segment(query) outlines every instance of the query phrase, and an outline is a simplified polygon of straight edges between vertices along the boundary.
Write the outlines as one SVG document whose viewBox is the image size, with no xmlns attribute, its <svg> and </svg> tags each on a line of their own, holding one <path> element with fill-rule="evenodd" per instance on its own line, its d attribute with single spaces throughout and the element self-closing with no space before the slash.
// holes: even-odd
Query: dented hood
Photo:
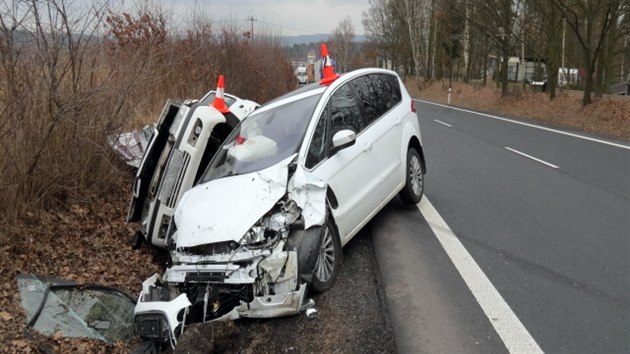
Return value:
<svg viewBox="0 0 630 354">
<path fill-rule="evenodd" d="M 175 220 L 178 230 L 174 237 L 177 248 L 190 247 L 212 243 L 230 241 L 239 242 L 245 233 L 285 195 L 288 181 L 288 165 L 295 158 L 292 156 L 279 163 L 263 170 L 246 174 L 221 178 L 199 185 L 185 193 L 180 202 L 175 213 Z"/>
</svg>

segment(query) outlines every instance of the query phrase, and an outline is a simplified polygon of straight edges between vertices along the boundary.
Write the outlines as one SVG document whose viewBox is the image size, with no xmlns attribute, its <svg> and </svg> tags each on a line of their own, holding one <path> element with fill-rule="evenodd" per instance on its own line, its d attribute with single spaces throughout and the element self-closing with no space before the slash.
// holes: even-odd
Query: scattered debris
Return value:
<svg viewBox="0 0 630 354">
<path fill-rule="evenodd" d="M 313 299 L 309 299 L 308 301 L 304 303 L 300 309 L 300 312 L 303 312 L 307 310 L 315 307 L 315 303 Z"/>
<path fill-rule="evenodd" d="M 309 308 L 311 309 L 307 309 L 305 313 L 308 318 L 311 319 L 316 318 L 318 313 L 317 309 L 313 308 Z"/>
<path fill-rule="evenodd" d="M 116 289 L 97 285 L 88 285 L 76 284 L 71 281 L 41 277 L 31 274 L 19 274 L 17 280 L 22 305 L 26 313 L 27 324 L 24 332 L 27 337 L 33 339 L 29 332 L 31 328 L 42 334 L 56 338 L 61 337 L 67 337 L 74 338 L 78 337 L 98 339 L 111 344 L 120 341 L 130 341 L 133 337 L 133 314 L 135 303 L 134 299 Z"/>
</svg>

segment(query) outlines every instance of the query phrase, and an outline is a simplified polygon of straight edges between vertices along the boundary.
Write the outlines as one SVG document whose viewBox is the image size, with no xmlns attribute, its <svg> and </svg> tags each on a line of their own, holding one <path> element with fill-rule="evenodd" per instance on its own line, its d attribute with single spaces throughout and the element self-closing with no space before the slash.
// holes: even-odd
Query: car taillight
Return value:
<svg viewBox="0 0 630 354">
<path fill-rule="evenodd" d="M 416 113 L 416 109 L 415 104 L 413 98 L 411 101 L 411 111 L 414 113 Z"/>
</svg>

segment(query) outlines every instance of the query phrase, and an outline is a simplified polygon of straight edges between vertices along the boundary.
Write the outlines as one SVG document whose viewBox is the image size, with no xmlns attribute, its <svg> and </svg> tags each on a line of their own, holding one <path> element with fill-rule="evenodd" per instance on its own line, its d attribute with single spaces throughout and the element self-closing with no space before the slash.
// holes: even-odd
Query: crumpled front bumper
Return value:
<svg viewBox="0 0 630 354">
<path fill-rule="evenodd" d="M 137 335 L 146 338 L 168 341 L 173 348 L 176 343 L 176 331 L 179 327 L 179 334 L 183 333 L 186 317 L 191 303 L 185 293 L 181 294 L 174 298 L 166 300 L 162 298 L 160 290 L 170 290 L 168 289 L 160 289 L 158 284 L 159 276 L 155 274 L 143 282 L 143 289 L 140 295 L 134 311 L 134 327 Z"/>
<path fill-rule="evenodd" d="M 235 307 L 210 321 L 234 320 L 241 317 L 252 318 L 263 318 L 289 316 L 299 313 L 305 300 L 307 284 L 298 285 L 298 270 L 297 253 L 293 251 L 275 251 L 264 257 L 260 257 L 245 266 L 233 263 L 217 264 L 178 264 L 167 269 L 160 281 L 157 273 L 143 283 L 143 289 L 134 312 L 134 319 L 136 323 L 136 330 L 142 330 L 145 334 L 137 333 L 145 338 L 164 339 L 164 328 L 159 327 L 163 324 L 168 324 L 168 340 L 174 348 L 177 338 L 183 331 L 187 317 L 191 315 L 194 299 L 180 290 L 182 285 L 198 284 L 198 288 L 206 288 L 205 301 L 201 316 L 196 316 L 204 319 L 212 309 L 212 299 L 208 298 L 212 288 L 231 285 L 241 285 L 250 286 L 254 295 L 252 301 L 246 302 L 241 300 Z M 270 278 L 273 282 L 273 290 L 264 286 L 262 288 L 259 283 L 266 283 Z M 259 281 L 256 277 L 263 273 L 269 277 L 263 282 Z M 155 315 L 162 316 L 163 322 L 157 321 Z"/>
<path fill-rule="evenodd" d="M 228 313 L 212 321 L 234 320 L 242 317 L 247 318 L 262 318 L 279 317 L 295 315 L 299 313 L 303 305 L 306 292 L 306 284 L 302 284 L 298 290 L 286 293 L 274 295 L 255 296 L 252 302 L 249 303 L 241 302 L 240 306 L 236 307 Z"/>
</svg>

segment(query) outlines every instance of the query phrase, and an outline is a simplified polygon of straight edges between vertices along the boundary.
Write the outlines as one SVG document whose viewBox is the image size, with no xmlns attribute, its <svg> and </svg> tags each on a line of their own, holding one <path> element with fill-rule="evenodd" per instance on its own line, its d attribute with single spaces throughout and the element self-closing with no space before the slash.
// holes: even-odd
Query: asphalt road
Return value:
<svg viewBox="0 0 630 354">
<path fill-rule="evenodd" d="M 595 141 L 519 124 L 418 101 L 417 106 L 428 168 L 425 191 L 427 198 L 419 209 L 406 209 L 395 199 L 371 223 L 372 237 L 399 352 L 476 352 L 541 351 L 551 353 L 630 353 L 630 148 L 628 143 Z M 454 251 L 446 251 L 450 241 L 455 242 Z M 479 272 L 468 271 L 478 265 Z"/>
</svg>

